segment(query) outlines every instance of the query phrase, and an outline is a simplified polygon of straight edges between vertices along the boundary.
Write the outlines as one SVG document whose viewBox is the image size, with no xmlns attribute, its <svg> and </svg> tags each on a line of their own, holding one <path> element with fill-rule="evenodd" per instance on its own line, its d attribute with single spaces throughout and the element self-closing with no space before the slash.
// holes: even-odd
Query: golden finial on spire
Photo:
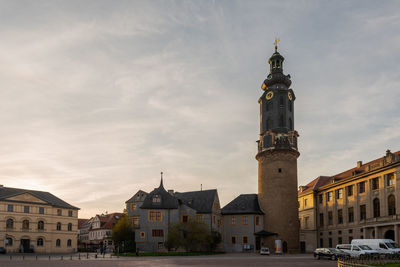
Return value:
<svg viewBox="0 0 400 267">
<path fill-rule="evenodd" d="M 278 44 L 280 40 L 279 38 L 275 38 L 275 43 L 274 41 L 275 48 L 275 52 L 277 52 Z"/>
</svg>

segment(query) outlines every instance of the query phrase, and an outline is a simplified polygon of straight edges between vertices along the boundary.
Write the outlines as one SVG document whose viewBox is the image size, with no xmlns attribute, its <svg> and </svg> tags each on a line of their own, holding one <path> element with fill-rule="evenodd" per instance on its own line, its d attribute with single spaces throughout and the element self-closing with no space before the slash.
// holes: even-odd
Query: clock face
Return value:
<svg viewBox="0 0 400 267">
<path fill-rule="evenodd" d="M 290 91 L 288 94 L 288 97 L 291 102 L 293 98 L 293 97 Z"/>
<path fill-rule="evenodd" d="M 272 99 L 274 94 L 272 93 L 274 92 L 270 91 L 266 94 L 266 99 L 268 100 Z"/>
</svg>

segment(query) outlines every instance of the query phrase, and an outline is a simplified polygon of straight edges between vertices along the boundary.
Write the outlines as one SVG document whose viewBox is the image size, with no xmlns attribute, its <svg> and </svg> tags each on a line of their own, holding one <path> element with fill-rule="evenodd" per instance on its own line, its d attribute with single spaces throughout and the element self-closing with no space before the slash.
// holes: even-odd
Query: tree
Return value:
<svg viewBox="0 0 400 267">
<path fill-rule="evenodd" d="M 114 242 L 118 247 L 120 252 L 135 251 L 136 247 L 135 238 L 135 232 L 132 224 L 127 216 L 122 216 L 118 221 L 113 228 L 111 237 Z"/>
<path fill-rule="evenodd" d="M 216 246 L 221 242 L 221 234 L 216 231 L 210 231 L 208 225 L 204 223 L 192 221 L 186 223 L 174 224 L 169 227 L 168 238 L 166 244 L 167 250 L 175 249 L 175 250 L 182 246 L 186 251 L 204 251 L 208 250 L 211 251 L 215 250 Z"/>
</svg>

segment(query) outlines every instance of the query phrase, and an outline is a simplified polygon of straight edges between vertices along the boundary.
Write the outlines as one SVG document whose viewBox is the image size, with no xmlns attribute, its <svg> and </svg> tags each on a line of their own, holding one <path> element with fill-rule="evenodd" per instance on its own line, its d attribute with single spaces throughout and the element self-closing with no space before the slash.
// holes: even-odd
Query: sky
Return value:
<svg viewBox="0 0 400 267">
<path fill-rule="evenodd" d="M 160 171 L 164 172 L 164 186 L 181 192 L 217 188 L 222 207 L 242 193 L 257 193 L 257 141 L 259 132 L 259 98 L 262 94 L 261 85 L 268 73 L 268 58 L 272 55 L 274 38 L 280 38 L 278 51 L 285 57 L 284 72 L 292 77 L 292 88 L 296 94 L 294 126 L 299 133 L 298 181 L 301 186 L 321 175 L 333 175 L 356 166 L 357 161 L 367 162 L 384 155 L 386 150 L 398 151 L 400 135 L 400 6 L 397 1 L 322 1 L 304 0 L 282 1 L 166 1 L 10 1 L 0 1 L 0 170 L 0 184 L 11 187 L 48 191 L 80 209 L 79 217 L 86 218 L 105 212 L 122 212 L 127 200 L 140 189 L 149 192 L 160 184 Z"/>
</svg>

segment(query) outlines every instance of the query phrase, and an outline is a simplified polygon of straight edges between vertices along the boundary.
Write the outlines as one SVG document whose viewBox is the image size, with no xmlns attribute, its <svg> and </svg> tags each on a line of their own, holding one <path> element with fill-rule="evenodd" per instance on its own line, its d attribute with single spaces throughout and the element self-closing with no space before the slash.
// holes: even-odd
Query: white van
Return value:
<svg viewBox="0 0 400 267">
<path fill-rule="evenodd" d="M 381 253 L 386 254 L 395 254 L 400 253 L 400 249 L 399 247 L 393 240 L 389 239 L 353 239 L 351 243 L 351 244 L 360 245 L 366 245 L 376 250 Z"/>
<path fill-rule="evenodd" d="M 374 256 L 380 257 L 378 251 L 374 250 L 367 245 L 362 245 L 344 244 L 340 244 L 336 246 L 336 248 L 341 250 L 350 254 L 350 257 L 356 258 L 360 258 Z"/>
</svg>

